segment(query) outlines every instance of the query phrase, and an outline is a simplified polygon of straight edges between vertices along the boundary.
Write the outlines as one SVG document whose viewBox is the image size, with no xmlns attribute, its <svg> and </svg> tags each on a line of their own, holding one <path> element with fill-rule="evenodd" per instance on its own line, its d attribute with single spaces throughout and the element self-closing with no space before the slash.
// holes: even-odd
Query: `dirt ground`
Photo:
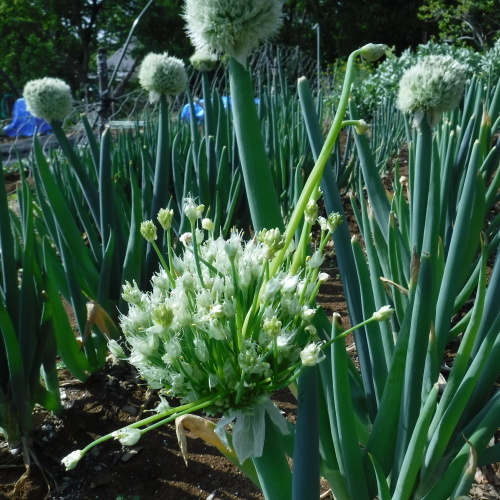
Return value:
<svg viewBox="0 0 500 500">
<path fill-rule="evenodd" d="M 58 418 L 41 409 L 36 410 L 36 431 L 34 437 L 34 456 L 42 468 L 33 463 L 27 473 L 20 454 L 12 456 L 0 442 L 0 499 L 37 500 L 48 498 L 55 500 L 109 500 L 186 499 L 229 500 L 240 499 L 251 500 L 264 499 L 259 489 L 214 448 L 188 434 L 189 461 L 186 467 L 178 445 L 173 424 L 168 424 L 145 434 L 134 448 L 125 448 L 113 439 L 101 444 L 83 458 L 75 470 L 66 471 L 59 461 L 72 451 L 82 448 L 95 439 L 134 422 L 139 414 L 154 408 L 158 400 L 141 383 L 133 369 L 126 364 L 114 364 L 110 361 L 105 370 L 92 376 L 84 383 L 75 380 L 67 370 L 60 370 L 61 395 L 64 407 L 63 415 Z M 346 318 L 347 314 L 339 280 L 333 280 L 322 288 L 319 299 L 329 315 L 334 311 Z M 288 389 L 281 389 L 273 398 L 289 421 L 295 422 L 295 398 Z M 333 279 L 338 273 L 335 268 L 326 268 Z"/>
<path fill-rule="evenodd" d="M 31 500 L 51 499 L 56 500 L 138 500 L 161 499 L 186 500 L 194 499 L 217 500 L 242 499 L 247 500 L 264 499 L 254 484 L 228 462 L 216 449 L 188 435 L 189 463 L 186 467 L 177 442 L 174 425 L 165 425 L 145 434 L 135 447 L 125 448 L 115 441 L 108 441 L 95 448 L 83 458 L 76 469 L 66 472 L 59 461 L 72 451 L 82 448 L 95 439 L 131 423 L 142 413 L 154 408 L 157 401 L 155 394 L 150 394 L 131 368 L 124 364 L 115 364 L 110 361 L 105 370 L 94 375 L 84 383 L 77 381 L 65 370 L 60 371 L 61 391 L 64 411 L 60 419 L 41 409 L 36 409 L 36 430 L 34 434 L 32 463 L 27 471 L 21 454 L 12 454 L 0 440 L 0 499 Z M 339 312 L 347 327 L 347 311 L 334 262 L 330 257 L 325 270 L 333 277 L 321 289 L 318 300 L 328 313 Z M 471 498 L 490 500 L 500 499 L 500 467 L 488 467 L 478 471 Z M 274 399 L 287 418 L 294 422 L 296 409 L 294 396 L 286 388 L 275 394 Z M 354 221 L 350 220 L 351 227 L 355 231 Z M 356 356 L 355 350 L 351 350 L 351 355 Z"/>
<path fill-rule="evenodd" d="M 74 470 L 65 471 L 60 462 L 69 452 L 82 448 L 95 439 L 135 421 L 139 414 L 155 407 L 157 400 L 138 379 L 135 372 L 127 364 L 114 364 L 110 361 L 104 371 L 93 375 L 85 384 L 75 380 L 67 370 L 60 370 L 61 392 L 64 409 L 62 416 L 58 418 L 38 408 L 36 414 L 37 428 L 34 437 L 34 456 L 40 467 L 33 463 L 26 472 L 21 455 L 12 455 L 0 443 L 0 499 L 31 500 L 51 499 L 56 500 L 138 500 L 161 499 L 184 500 L 198 499 L 213 500 L 260 500 L 264 497 L 255 486 L 214 448 L 188 434 L 189 463 L 186 467 L 177 442 L 174 425 L 168 424 L 145 434 L 134 448 L 124 448 L 115 440 L 103 443 L 86 455 Z M 346 320 L 347 313 L 336 268 L 326 267 L 332 278 L 322 289 L 318 299 L 329 315 L 335 310 Z M 500 470 L 489 467 L 478 472 L 472 495 L 476 499 L 492 500 L 500 498 Z M 287 418 L 293 422 L 295 418 L 295 398 L 287 388 L 275 393 L 274 399 Z M 327 492 L 327 485 L 321 491 Z"/>
</svg>

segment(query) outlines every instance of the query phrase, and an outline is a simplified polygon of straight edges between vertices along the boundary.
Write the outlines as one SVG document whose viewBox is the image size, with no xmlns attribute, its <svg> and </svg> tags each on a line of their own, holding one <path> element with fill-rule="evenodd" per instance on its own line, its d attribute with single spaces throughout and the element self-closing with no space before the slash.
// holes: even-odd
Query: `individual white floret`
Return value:
<svg viewBox="0 0 500 500">
<path fill-rule="evenodd" d="M 303 366 L 313 366 L 324 360 L 325 358 L 321 351 L 321 343 L 310 343 L 301 351 L 300 356 Z"/>
<path fill-rule="evenodd" d="M 141 430 L 134 428 L 123 428 L 119 430 L 112 433 L 112 436 L 116 439 L 124 446 L 134 446 L 139 440 L 141 436 Z"/>
<path fill-rule="evenodd" d="M 62 459 L 61 462 L 65 467 L 66 471 L 74 469 L 80 460 L 83 456 L 83 454 L 82 450 L 75 450 Z"/>
</svg>

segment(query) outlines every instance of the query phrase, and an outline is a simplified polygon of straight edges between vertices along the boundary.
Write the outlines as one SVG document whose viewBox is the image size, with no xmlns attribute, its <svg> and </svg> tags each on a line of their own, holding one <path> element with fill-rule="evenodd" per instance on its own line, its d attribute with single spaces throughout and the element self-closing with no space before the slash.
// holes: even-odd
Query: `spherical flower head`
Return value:
<svg viewBox="0 0 500 500">
<path fill-rule="evenodd" d="M 50 123 L 55 120 L 62 120 L 68 116 L 72 108 L 72 100 L 70 87 L 61 79 L 47 77 L 45 78 L 30 81 L 25 85 L 23 93 L 26 103 L 27 109 L 35 116 L 41 118 Z"/>
<path fill-rule="evenodd" d="M 198 49 L 190 58 L 190 62 L 195 69 L 199 71 L 211 71 L 215 66 L 217 62 L 218 58 L 213 54 L 207 51 L 202 49 Z"/>
<path fill-rule="evenodd" d="M 439 121 L 443 112 L 451 111 L 458 107 L 463 94 L 466 80 L 466 67 L 450 56 L 433 55 L 425 57 L 419 62 L 404 73 L 400 83 L 397 105 L 404 113 L 414 113 L 414 123 L 417 127 L 425 115 L 430 126 L 435 126 Z"/>
<path fill-rule="evenodd" d="M 83 454 L 82 450 L 75 450 L 62 459 L 61 462 L 65 467 L 66 470 L 70 470 L 74 469 L 79 461 L 83 456 Z"/>
<path fill-rule="evenodd" d="M 254 0 L 250 2 L 246 0 L 185 0 L 184 17 L 187 23 L 187 32 L 196 48 L 219 54 L 227 54 L 235 58 L 244 65 L 249 51 L 256 47 L 260 42 L 266 41 L 276 34 L 282 23 L 282 0 Z"/>
<path fill-rule="evenodd" d="M 182 92 L 186 89 L 188 80 L 187 75 L 183 61 L 177 58 L 170 56 L 166 53 L 160 54 L 150 53 L 144 58 L 139 71 L 139 81 L 142 87 L 150 93 L 150 100 L 153 102 L 158 100 L 161 95 L 174 96 Z"/>
<path fill-rule="evenodd" d="M 156 227 L 153 222 L 154 221 L 149 220 L 141 223 L 140 230 L 142 236 L 150 243 L 157 239 L 157 231 Z"/>
</svg>

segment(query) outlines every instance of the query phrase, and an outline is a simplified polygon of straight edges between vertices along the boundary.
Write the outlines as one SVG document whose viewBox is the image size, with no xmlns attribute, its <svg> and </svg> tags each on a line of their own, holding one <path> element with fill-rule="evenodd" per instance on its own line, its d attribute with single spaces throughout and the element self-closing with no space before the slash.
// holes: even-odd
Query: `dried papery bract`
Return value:
<svg viewBox="0 0 500 500">
<path fill-rule="evenodd" d="M 70 87 L 62 80 L 56 78 L 46 77 L 41 79 L 31 80 L 25 86 L 23 92 L 27 108 L 34 116 L 41 118 L 50 123 L 55 120 L 62 120 L 68 116 L 72 108 L 72 100 Z"/>
<path fill-rule="evenodd" d="M 432 55 L 426 57 L 405 72 L 400 83 L 397 105 L 404 113 L 413 113 L 415 126 L 419 125 L 424 116 L 431 127 L 435 126 L 440 120 L 443 112 L 451 111 L 457 108 L 463 95 L 466 78 L 466 67 L 451 57 L 445 56 Z"/>
<path fill-rule="evenodd" d="M 218 54 L 227 54 L 238 60 L 241 64 L 245 64 L 248 53 L 260 43 L 268 40 L 276 34 L 282 23 L 282 0 L 255 0 L 251 2 L 244 0 L 186 0 L 184 14 L 187 24 L 187 31 L 195 48 Z"/>
<path fill-rule="evenodd" d="M 150 93 L 150 100 L 153 102 L 158 100 L 161 95 L 172 96 L 177 95 L 185 90 L 187 86 L 187 75 L 183 61 L 175 57 L 169 56 L 166 52 L 162 54 L 149 53 L 144 59 L 139 70 L 139 81 L 142 87 Z"/>
</svg>

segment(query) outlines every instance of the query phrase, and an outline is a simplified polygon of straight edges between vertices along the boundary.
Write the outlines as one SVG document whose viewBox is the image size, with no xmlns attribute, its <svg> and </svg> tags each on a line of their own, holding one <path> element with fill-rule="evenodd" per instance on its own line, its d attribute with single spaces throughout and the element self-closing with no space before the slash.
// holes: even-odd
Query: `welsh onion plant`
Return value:
<svg viewBox="0 0 500 500">
<path fill-rule="evenodd" d="M 262 488 L 266 499 L 304 498 L 305 492 L 319 491 L 319 473 L 318 448 L 310 445 L 319 440 L 319 426 L 324 434 L 326 421 L 323 417 L 320 427 L 311 412 L 317 397 L 318 362 L 322 365 L 331 345 L 341 341 L 354 329 L 389 319 L 393 310 L 385 305 L 348 331 L 330 336 L 324 333 L 322 323 L 314 320 L 318 313 L 314 301 L 319 285 L 327 277 L 319 271 L 328 238 L 341 222 L 341 217 L 334 213 L 327 218 L 320 218 L 321 236 L 317 250 L 308 257 L 312 226 L 318 215 L 317 199 L 323 171 L 334 142 L 345 123 L 343 117 L 347 108 L 354 58 L 359 55 L 381 55 L 381 46 L 369 45 L 352 53 L 342 101 L 321 155 L 306 182 L 284 233 L 277 228 L 259 230 L 256 238 L 244 242 L 240 233 L 234 231 L 228 239 L 214 239 L 210 233 L 214 225 L 204 220 L 201 230 L 198 224 L 204 208 L 188 198 L 183 211 L 190 222 L 191 231 L 181 236 L 185 249 L 179 258 L 170 253 L 163 261 L 163 269 L 152 278 L 153 291 L 145 294 L 132 282 L 124 287 L 124 296 L 132 305 L 128 315 L 121 319 L 127 342 L 122 345 L 112 342 L 109 347 L 117 354 L 135 364 L 152 387 L 160 388 L 164 395 L 181 397 L 181 406 L 170 409 L 162 399 L 155 415 L 103 437 L 66 457 L 62 462 L 71 470 L 92 446 L 114 437 L 127 445 L 135 444 L 143 433 L 183 415 L 198 410 L 224 414 L 216 429 L 220 445 L 238 466 Z M 289 385 L 298 379 L 300 425 L 296 429 L 285 422 L 269 399 L 269 394 L 279 387 Z M 157 226 L 150 220 L 142 223 L 142 234 L 156 251 Z M 323 468 L 330 479 L 338 475 L 327 461 Z M 293 479 L 286 456 L 293 456 L 296 467 Z M 300 239 L 294 252 L 291 245 L 301 223 Z M 224 431 L 227 423 L 233 425 L 231 434 Z M 261 221 L 267 216 L 266 207 L 262 206 Z M 363 129 L 367 125 L 360 121 L 355 124 Z M 352 368 L 345 372 L 348 380 L 351 375 Z M 163 211 L 158 220 L 163 226 Z"/>
<path fill-rule="evenodd" d="M 500 411 L 494 387 L 499 371 L 497 366 L 500 319 L 495 303 L 500 295 L 498 258 L 494 263 L 490 282 L 486 283 L 486 263 L 498 250 L 498 229 L 492 230 L 485 221 L 499 187 L 499 159 L 497 146 L 491 149 L 492 125 L 488 115 L 498 116 L 498 92 L 484 92 L 493 97 L 483 115 L 482 86 L 473 81 L 465 98 L 466 112 L 447 114 L 444 124 L 437 126 L 441 113 L 457 105 L 464 82 L 458 64 L 446 57 L 436 66 L 432 58 L 413 69 L 401 82 L 400 105 L 413 114 L 413 140 L 410 149 L 409 179 L 400 182 L 397 168 L 394 180 L 394 196 L 389 199 L 379 177 L 374 157 L 364 136 L 355 137 L 362 167 L 363 183 L 358 186 L 359 193 L 366 185 L 367 201 L 362 197 L 353 205 L 366 249 L 364 255 L 358 240 L 353 239 L 351 248 L 336 241 L 336 251 L 343 276 L 357 276 L 360 302 L 352 302 L 356 291 L 346 295 L 352 318 L 360 308 L 364 313 L 388 301 L 395 309 L 391 332 L 383 329 L 368 334 L 368 346 L 356 339 L 363 384 L 351 382 L 351 395 L 338 407 L 338 399 L 329 395 L 330 382 L 323 383 L 334 441 L 335 457 L 344 480 L 331 487 L 341 496 L 347 490 L 347 498 L 372 498 L 377 492 L 380 498 L 454 498 L 468 494 L 478 459 L 496 461 L 495 449 L 485 451 L 500 422 Z M 460 334 L 462 338 L 460 349 L 439 398 L 437 383 L 447 341 Z M 475 290 L 475 305 L 455 327 L 452 320 Z M 350 449 L 340 438 L 345 438 L 343 421 L 357 421 Z M 455 72 L 442 72 L 447 65 L 457 66 Z M 480 235 L 483 230 L 489 232 L 490 241 Z M 357 116 L 355 106 L 351 102 L 351 116 Z M 348 265 L 353 259 L 356 275 Z M 334 365 L 333 376 L 337 376 L 339 367 Z M 360 406 L 359 389 L 364 395 Z M 363 481 L 358 472 L 364 467 Z M 322 372 L 325 382 L 330 375 Z"/>
<path fill-rule="evenodd" d="M 498 355 L 498 314 L 491 304 L 498 302 L 499 272 L 496 263 L 488 285 L 485 280 L 486 245 L 482 247 L 478 267 L 477 301 L 468 320 L 458 362 L 454 365 L 439 403 L 436 381 L 453 310 L 463 298 L 461 292 L 476 283 L 465 271 L 476 256 L 478 221 L 483 221 L 485 211 L 483 170 L 491 177 L 497 170 L 498 159 L 485 143 L 452 150 L 466 172 L 458 188 L 462 196 L 453 198 L 438 179 L 445 162 L 439 161 L 440 144 L 434 133 L 441 107 L 416 108 L 415 124 L 419 127 L 410 172 L 410 207 L 401 195 L 398 223 L 376 170 L 369 168 L 370 149 L 357 137 L 370 206 L 363 202 L 358 210 L 366 257 L 358 239 L 351 240 L 345 223 L 336 215 L 320 221 L 323 231 L 319 251 L 307 259 L 311 223 L 317 215 L 315 206 L 321 180 L 327 212 L 342 211 L 339 193 L 327 161 L 341 127 L 353 122 L 344 120 L 352 79 L 353 60 L 359 55 L 381 54 L 381 47 L 369 45 L 350 55 L 342 97 L 324 146 L 313 104 L 308 104 L 307 86 L 301 85 L 301 96 L 316 163 L 303 188 L 284 233 L 272 227 L 278 216 L 269 213 L 269 205 L 254 203 L 251 211 L 258 238 L 245 243 L 237 232 L 225 240 L 211 237 L 212 221 L 198 222 L 205 208 L 188 199 L 184 212 L 192 230 L 182 236 L 184 251 L 177 257 L 167 250 L 160 273 L 153 276 L 153 292 L 144 293 L 132 281 L 123 292 L 133 306 L 123 320 L 127 343 L 109 343 L 115 353 L 137 365 L 152 385 L 183 399 L 183 405 L 170 409 L 163 400 L 157 414 L 104 437 L 69 455 L 62 463 L 72 469 L 90 448 L 112 437 L 133 446 L 143 433 L 194 410 L 223 411 L 218 443 L 240 468 L 257 482 L 268 499 L 317 497 L 320 471 L 338 498 L 447 498 L 468 491 L 471 466 L 463 473 L 471 446 L 483 458 L 495 459 L 496 449 L 483 452 L 498 424 L 500 408 L 497 395 L 487 399 L 499 371 L 493 357 Z M 345 290 L 359 358 L 359 371 L 347 354 L 338 316 L 331 326 L 319 309 L 305 316 L 299 312 L 313 305 L 323 246 L 334 228 L 333 237 Z M 283 422 L 268 399 L 268 392 L 298 380 L 299 421 L 296 428 Z M 142 234 L 155 249 L 158 231 L 152 220 L 143 222 Z M 450 219 L 449 245 L 441 244 L 436 236 L 445 213 Z M 256 10 L 239 11 L 239 15 L 255 14 L 261 20 L 263 2 L 256 3 Z M 471 125 L 459 142 L 468 144 L 475 127 Z M 302 223 L 296 252 L 289 247 Z M 246 92 L 246 108 L 253 107 L 253 94 Z M 486 141 L 489 126 L 485 120 L 481 138 Z M 446 211 L 437 210 L 444 191 Z M 250 161 L 251 151 L 240 147 L 240 153 Z M 292 476 L 286 456 L 295 458 Z M 247 184 L 247 196 L 259 200 Z M 233 425 L 230 434 L 223 429 L 225 422 Z M 411 172 L 427 167 L 417 178 Z M 239 147 L 247 139 L 237 134 Z M 244 105 L 236 98 L 232 106 Z M 295 299 L 286 294 L 297 290 Z M 296 297 L 300 304 L 291 311 Z M 391 318 L 391 327 L 381 320 Z M 165 224 L 164 211 L 158 222 Z M 291 347 L 287 358 L 282 351 Z M 428 218 L 422 217 L 429 206 Z"/>
<path fill-rule="evenodd" d="M 185 4 L 185 16 L 188 31 L 195 48 L 229 56 L 229 73 L 234 125 L 237 139 L 245 187 L 253 225 L 256 231 L 268 227 L 277 227 L 282 230 L 284 226 L 278 197 L 270 169 L 262 135 L 255 132 L 260 130 L 259 118 L 254 103 L 254 94 L 251 76 L 246 67 L 248 53 L 260 42 L 266 40 L 276 33 L 281 24 L 281 2 L 277 0 L 272 2 L 266 0 L 254 2 L 251 7 L 244 2 L 223 2 L 219 3 L 188 0 Z M 266 216 L 262 218 L 264 211 Z"/>
<path fill-rule="evenodd" d="M 3 174 L 0 178 L 0 217 L 2 221 L 0 229 L 0 433 L 12 449 L 22 448 L 27 464 L 29 460 L 28 448 L 31 443 L 31 433 L 33 429 L 32 411 L 36 403 L 59 415 L 62 409 L 60 398 L 56 362 L 56 337 L 71 339 L 74 335 L 68 321 L 64 324 L 59 313 L 63 307 L 56 287 L 44 262 L 46 249 L 36 235 L 34 227 L 33 201 L 29 185 L 21 173 L 21 184 L 16 196 L 19 206 L 19 216 L 9 209 Z"/>
</svg>

